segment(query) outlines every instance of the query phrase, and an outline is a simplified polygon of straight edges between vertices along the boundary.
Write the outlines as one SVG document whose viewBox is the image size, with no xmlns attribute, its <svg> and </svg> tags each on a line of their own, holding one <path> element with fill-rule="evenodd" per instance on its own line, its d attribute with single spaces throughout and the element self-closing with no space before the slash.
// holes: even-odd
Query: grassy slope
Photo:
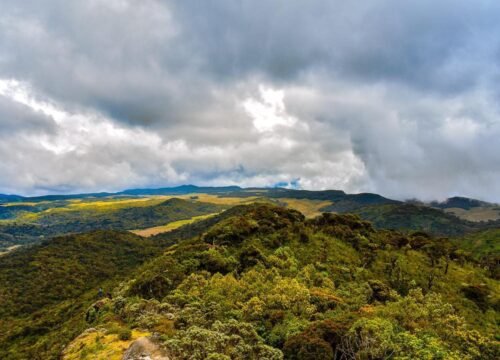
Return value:
<svg viewBox="0 0 500 360">
<path fill-rule="evenodd" d="M 157 235 L 163 233 L 172 231 L 186 225 L 191 224 L 195 222 L 215 216 L 218 213 L 213 213 L 215 214 L 211 214 L 195 216 L 189 219 L 171 222 L 165 225 L 152 227 L 150 228 L 134 230 L 130 230 L 130 232 L 143 237 L 149 237 Z"/>
<path fill-rule="evenodd" d="M 481 207 L 475 207 L 470 209 L 454 208 L 446 208 L 445 211 L 465 220 L 477 222 L 495 220 L 500 220 L 500 208 L 497 206 L 485 206 Z"/>
</svg>

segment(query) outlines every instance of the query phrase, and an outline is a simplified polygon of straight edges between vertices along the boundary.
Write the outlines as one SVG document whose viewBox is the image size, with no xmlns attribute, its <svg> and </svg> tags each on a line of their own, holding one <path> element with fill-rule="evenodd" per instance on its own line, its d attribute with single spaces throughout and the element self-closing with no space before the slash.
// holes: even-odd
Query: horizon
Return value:
<svg viewBox="0 0 500 360">
<path fill-rule="evenodd" d="M 461 198 L 481 201 L 493 204 L 498 204 L 494 201 L 480 198 L 474 198 L 458 194 L 453 195 L 445 198 L 436 198 L 429 200 L 425 200 L 414 197 L 412 198 L 392 198 L 383 194 L 368 192 L 348 192 L 342 189 L 305 189 L 289 187 L 275 186 L 270 186 L 254 187 L 256 186 L 243 187 L 236 185 L 212 186 L 207 186 L 188 183 L 189 184 L 184 184 L 169 186 L 148 187 L 136 188 L 126 188 L 115 191 L 104 190 L 92 192 L 84 192 L 62 193 L 51 192 L 42 194 L 36 194 L 32 195 L 15 193 L 6 194 L 0 192 L 0 195 L 9 196 L 19 196 L 26 199 L 50 196 L 72 196 L 99 195 L 104 194 L 112 196 L 113 195 L 119 195 L 128 191 L 143 190 L 161 190 L 176 189 L 186 187 L 194 187 L 199 189 L 208 188 L 216 189 L 233 188 L 237 188 L 242 190 L 259 189 L 263 189 L 270 190 L 277 189 L 297 191 L 324 192 L 322 191 L 341 191 L 348 195 L 371 194 L 378 195 L 391 200 L 395 200 L 403 202 L 410 202 L 415 201 L 429 204 L 433 202 L 444 203 L 448 200 L 454 198 Z M 162 196 L 153 194 L 143 196 Z"/>
<path fill-rule="evenodd" d="M 276 184 L 307 190 L 340 189 L 348 193 L 377 193 L 389 198 L 428 201 L 460 196 L 500 203 L 500 107 L 498 102 L 500 70 L 498 65 L 500 4 L 485 0 L 474 2 L 377 0 L 364 4 L 347 4 L 341 1 L 271 2 L 220 0 L 208 3 L 185 0 L 151 0 L 140 2 L 121 0 L 70 3 L 54 0 L 40 2 L 3 1 L 0 17 L 0 193 L 37 195 L 99 192 L 194 183 L 205 186 L 271 187 Z"/>
</svg>

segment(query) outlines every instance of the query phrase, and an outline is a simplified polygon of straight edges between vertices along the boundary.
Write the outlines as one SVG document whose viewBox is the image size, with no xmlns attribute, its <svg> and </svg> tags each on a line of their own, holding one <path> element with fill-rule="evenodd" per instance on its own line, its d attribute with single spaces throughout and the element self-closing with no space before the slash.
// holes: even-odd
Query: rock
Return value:
<svg viewBox="0 0 500 360">
<path fill-rule="evenodd" d="M 86 335 L 90 333 L 97 332 L 98 330 L 96 328 L 92 327 L 90 328 L 88 328 L 82 332 L 81 336 L 82 336 Z"/>
<path fill-rule="evenodd" d="M 170 360 L 166 351 L 157 344 L 150 339 L 146 337 L 141 337 L 131 343 L 129 347 L 126 351 L 122 359 L 125 360 Z"/>
</svg>

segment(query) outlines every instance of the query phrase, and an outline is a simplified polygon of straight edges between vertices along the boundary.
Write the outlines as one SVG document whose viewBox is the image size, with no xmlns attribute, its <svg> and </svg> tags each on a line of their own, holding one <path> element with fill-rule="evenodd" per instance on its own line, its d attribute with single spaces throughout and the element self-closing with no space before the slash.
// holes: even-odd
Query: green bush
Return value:
<svg viewBox="0 0 500 360">
<path fill-rule="evenodd" d="M 131 340 L 132 334 L 131 330 L 127 328 L 122 328 L 124 329 L 119 330 L 117 334 L 119 339 L 123 341 Z"/>
</svg>

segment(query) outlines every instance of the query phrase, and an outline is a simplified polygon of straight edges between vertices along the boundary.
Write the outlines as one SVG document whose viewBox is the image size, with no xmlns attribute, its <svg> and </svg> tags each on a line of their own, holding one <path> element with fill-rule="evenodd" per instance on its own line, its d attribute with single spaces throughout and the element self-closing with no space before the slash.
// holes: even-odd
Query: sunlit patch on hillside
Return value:
<svg viewBox="0 0 500 360">
<path fill-rule="evenodd" d="M 279 203 L 288 208 L 294 209 L 299 211 L 305 216 L 309 218 L 316 217 L 322 213 L 321 209 L 332 204 L 332 202 L 330 201 L 311 200 L 305 199 L 281 198 L 278 198 Z"/>
<path fill-rule="evenodd" d="M 162 233 L 172 231 L 180 227 L 194 222 L 212 217 L 218 214 L 216 213 L 212 214 L 196 216 L 190 219 L 184 220 L 175 221 L 162 226 L 158 226 L 144 229 L 130 230 L 130 232 L 143 237 L 148 237 L 156 235 Z"/>
<path fill-rule="evenodd" d="M 494 206 L 496 207 L 477 207 L 469 209 L 455 208 L 448 208 L 444 210 L 444 211 L 455 215 L 463 219 L 476 222 L 494 220 L 500 220 L 500 207 Z"/>
<path fill-rule="evenodd" d="M 150 335 L 149 333 L 137 330 L 132 330 L 131 332 L 130 339 L 125 340 L 121 340 L 118 334 L 106 332 L 105 329 L 89 329 L 78 337 L 64 350 L 62 358 L 64 360 L 121 360 L 125 351 L 129 347 L 132 342 L 141 337 Z"/>
</svg>

